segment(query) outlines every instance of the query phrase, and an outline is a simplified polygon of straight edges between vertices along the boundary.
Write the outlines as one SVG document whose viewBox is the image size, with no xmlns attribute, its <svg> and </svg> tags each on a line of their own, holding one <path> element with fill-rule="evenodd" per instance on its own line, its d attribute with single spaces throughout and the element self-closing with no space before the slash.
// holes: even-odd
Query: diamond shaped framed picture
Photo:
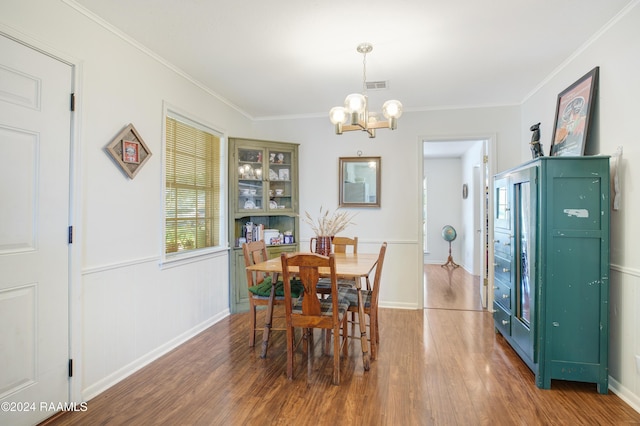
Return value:
<svg viewBox="0 0 640 426">
<path fill-rule="evenodd" d="M 110 142 L 106 148 L 107 151 L 114 160 L 121 168 L 124 173 L 132 180 L 140 170 L 144 164 L 148 161 L 152 154 L 148 147 L 143 140 L 133 124 L 129 124 Z"/>
</svg>

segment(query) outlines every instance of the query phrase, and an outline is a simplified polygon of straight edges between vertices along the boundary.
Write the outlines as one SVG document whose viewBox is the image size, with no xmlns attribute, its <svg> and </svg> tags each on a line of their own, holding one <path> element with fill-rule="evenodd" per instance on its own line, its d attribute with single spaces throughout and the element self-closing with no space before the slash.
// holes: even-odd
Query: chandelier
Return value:
<svg viewBox="0 0 640 426">
<path fill-rule="evenodd" d="M 370 138 L 375 138 L 375 129 L 382 128 L 388 128 L 394 131 L 397 127 L 397 120 L 402 115 L 403 109 L 401 102 L 397 100 L 388 100 L 383 105 L 383 114 L 387 121 L 378 121 L 376 114 L 369 112 L 366 91 L 366 55 L 372 51 L 373 47 L 370 43 L 363 43 L 358 46 L 356 50 L 363 55 L 363 86 L 362 93 L 354 93 L 347 96 L 345 100 L 344 107 L 338 106 L 331 109 L 329 113 L 330 120 L 335 126 L 336 134 L 340 135 L 344 132 L 358 130 L 367 132 Z"/>
</svg>

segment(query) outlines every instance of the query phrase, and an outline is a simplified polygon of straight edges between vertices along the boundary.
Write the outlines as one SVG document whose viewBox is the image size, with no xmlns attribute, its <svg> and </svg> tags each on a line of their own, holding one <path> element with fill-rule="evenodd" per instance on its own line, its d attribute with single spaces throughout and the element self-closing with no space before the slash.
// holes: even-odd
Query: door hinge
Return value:
<svg viewBox="0 0 640 426">
<path fill-rule="evenodd" d="M 76 94 L 72 93 L 70 95 L 70 109 L 71 111 L 75 111 L 75 95 Z"/>
<path fill-rule="evenodd" d="M 73 242 L 73 228 L 74 227 L 70 226 L 68 228 L 68 244 L 72 244 Z"/>
<path fill-rule="evenodd" d="M 73 377 L 73 360 L 71 359 L 69 359 L 68 364 L 68 377 Z"/>
<path fill-rule="evenodd" d="M 483 157 L 483 163 L 486 164 L 488 163 L 488 157 L 489 156 L 485 155 Z"/>
</svg>

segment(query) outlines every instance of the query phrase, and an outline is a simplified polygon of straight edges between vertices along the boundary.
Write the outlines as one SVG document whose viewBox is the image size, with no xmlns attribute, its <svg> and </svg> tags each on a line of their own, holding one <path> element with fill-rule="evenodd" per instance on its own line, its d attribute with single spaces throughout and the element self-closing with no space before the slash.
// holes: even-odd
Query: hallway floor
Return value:
<svg viewBox="0 0 640 426">
<path fill-rule="evenodd" d="M 453 269 L 449 267 L 443 267 L 439 264 L 424 264 L 425 301 L 424 305 L 425 309 L 439 309 L 460 310 L 483 311 L 480 296 L 480 277 L 472 275 L 461 267 Z"/>
</svg>

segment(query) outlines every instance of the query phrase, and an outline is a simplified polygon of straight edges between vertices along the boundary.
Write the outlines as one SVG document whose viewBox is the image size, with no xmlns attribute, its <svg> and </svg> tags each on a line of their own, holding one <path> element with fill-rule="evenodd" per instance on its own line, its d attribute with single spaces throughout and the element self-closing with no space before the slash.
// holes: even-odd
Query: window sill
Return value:
<svg viewBox="0 0 640 426">
<path fill-rule="evenodd" d="M 161 269 L 167 269 L 188 264 L 222 256 L 227 256 L 229 251 L 229 246 L 223 247 L 214 247 L 180 253 L 165 254 L 161 259 L 160 264 Z"/>
</svg>

